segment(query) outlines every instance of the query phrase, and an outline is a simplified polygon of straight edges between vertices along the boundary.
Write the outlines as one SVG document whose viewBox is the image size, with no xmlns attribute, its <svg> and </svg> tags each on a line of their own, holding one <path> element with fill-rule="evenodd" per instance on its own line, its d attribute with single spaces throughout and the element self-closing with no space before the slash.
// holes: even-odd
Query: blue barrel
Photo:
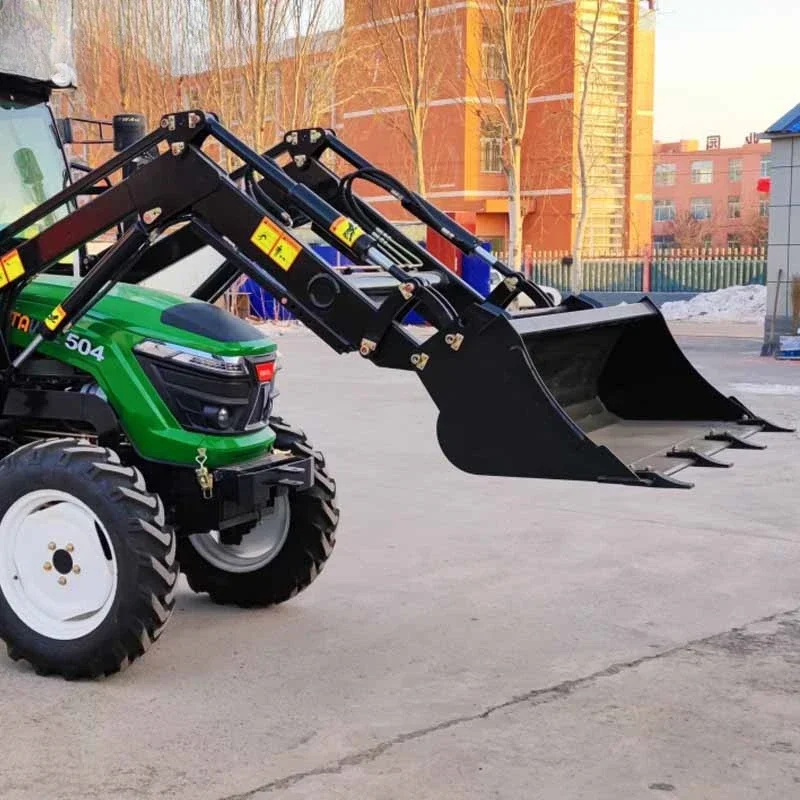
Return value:
<svg viewBox="0 0 800 800">
<path fill-rule="evenodd" d="M 464 255 L 462 258 L 462 279 L 485 298 L 490 293 L 490 265 L 480 257 L 475 255 Z M 491 252 L 491 245 L 485 242 L 481 247 L 485 250 Z"/>
<path fill-rule="evenodd" d="M 294 318 L 273 296 L 262 288 L 253 279 L 247 279 L 241 287 L 240 291 L 249 294 L 250 311 L 252 315 L 263 320 L 272 320 L 283 321 L 290 320 Z"/>
</svg>

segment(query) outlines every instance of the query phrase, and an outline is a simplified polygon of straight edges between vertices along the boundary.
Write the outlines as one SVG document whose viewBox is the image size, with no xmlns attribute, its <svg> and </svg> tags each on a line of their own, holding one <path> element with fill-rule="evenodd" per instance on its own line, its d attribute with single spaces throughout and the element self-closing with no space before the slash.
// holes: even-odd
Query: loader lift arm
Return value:
<svg viewBox="0 0 800 800">
<path fill-rule="evenodd" d="M 485 253 L 485 257 L 506 279 L 485 299 L 387 221 L 351 190 L 355 179 L 368 179 L 394 194 L 409 211 L 465 251 L 482 255 L 478 239 L 322 129 L 291 132 L 279 146 L 261 156 L 224 128 L 213 115 L 194 110 L 165 116 L 157 130 L 4 229 L 0 249 L 6 283 L 1 289 L 3 331 L 7 331 L 14 298 L 26 282 L 60 258 L 133 214 L 138 218 L 48 316 L 29 345 L 20 354 L 8 354 L 8 337 L 4 335 L 7 374 L 31 356 L 43 339 L 53 339 L 72 325 L 114 285 L 131 274 L 149 274 L 204 242 L 227 259 L 195 294 L 213 300 L 241 271 L 268 291 L 338 353 L 357 351 L 378 366 L 414 370 L 439 408 L 438 437 L 444 453 L 459 468 L 476 474 L 602 481 L 642 486 L 689 487 L 673 474 L 688 465 L 711 465 L 713 454 L 759 431 L 779 430 L 709 385 L 680 352 L 657 308 L 647 301 L 620 308 L 596 308 L 575 297 L 554 308 L 539 287 Z M 307 223 L 327 242 L 358 264 L 373 265 L 388 274 L 393 289 L 377 304 L 294 235 L 291 229 Z M 163 153 L 21 245 L 12 237 L 156 146 Z M 205 140 L 212 138 L 243 161 L 243 167 L 229 176 L 202 151 Z M 434 334 L 422 342 L 400 323 L 412 308 L 434 327 Z M 357 169 L 341 179 L 320 161 L 328 148 Z M 539 307 L 531 314 L 510 316 L 505 307 L 522 291 Z M 281 167 L 276 159 L 289 155 L 289 163 Z"/>
<path fill-rule="evenodd" d="M 414 274 L 433 284 L 458 310 L 483 299 L 505 310 L 518 295 L 525 294 L 537 308 L 553 308 L 553 302 L 550 296 L 521 272 L 514 270 L 484 249 L 481 240 L 392 176 L 374 166 L 339 139 L 333 131 L 320 128 L 289 131 L 280 143 L 264 153 L 264 157 L 276 160 L 288 155 L 290 160 L 284 171 L 295 180 L 311 188 L 342 214 L 353 219 L 375 239 L 378 248 L 391 260 L 402 259 L 413 266 Z M 353 182 L 360 179 L 372 183 L 394 196 L 409 213 L 466 254 L 481 258 L 504 279 L 485 299 L 353 192 Z M 252 166 L 245 165 L 232 173 L 231 179 L 246 180 L 260 198 L 281 207 L 293 228 L 310 221 L 279 185 L 267 180 L 254 181 Z M 198 299 L 213 300 L 233 282 L 237 271 L 229 264 L 223 266 L 193 293 Z M 341 177 L 325 166 L 324 159 L 328 153 L 338 155 L 355 171 Z M 358 277 L 350 278 L 350 282 L 363 288 L 364 284 L 389 290 L 397 287 L 389 280 L 381 283 L 369 275 L 362 280 Z M 311 220 L 316 233 L 335 247 L 339 245 Z M 573 301 L 572 308 L 578 307 L 577 301 Z"/>
<path fill-rule="evenodd" d="M 166 116 L 157 130 L 4 229 L 0 252 L 6 254 L 17 233 L 81 194 L 146 151 L 158 145 L 169 145 L 163 154 L 34 237 L 17 245 L 13 250 L 24 265 L 24 277 L 12 286 L 17 292 L 25 282 L 75 248 L 102 233 L 133 213 L 140 219 L 92 268 L 48 319 L 28 349 L 16 357 L 14 366 L 19 366 L 43 339 L 52 339 L 71 325 L 134 266 L 138 258 L 154 245 L 158 232 L 185 221 L 195 238 L 216 248 L 247 275 L 281 298 L 286 306 L 339 353 L 360 348 L 365 331 L 375 328 L 376 306 L 350 285 L 309 248 L 290 234 L 284 222 L 249 196 L 200 150 L 204 140 L 211 135 L 260 173 L 278 181 L 319 225 L 330 229 L 350 223 L 314 193 L 288 177 L 271 160 L 264 159 L 227 132 L 214 118 L 197 111 Z M 431 319 L 445 325 L 456 313 L 442 297 L 384 258 L 367 234 L 360 234 L 345 250 L 355 259 L 375 263 L 409 286 L 412 297 L 405 304 L 423 307 Z M 380 365 L 412 369 L 410 357 L 416 346 L 415 340 L 390 318 L 381 333 L 381 348 L 374 360 Z"/>
</svg>

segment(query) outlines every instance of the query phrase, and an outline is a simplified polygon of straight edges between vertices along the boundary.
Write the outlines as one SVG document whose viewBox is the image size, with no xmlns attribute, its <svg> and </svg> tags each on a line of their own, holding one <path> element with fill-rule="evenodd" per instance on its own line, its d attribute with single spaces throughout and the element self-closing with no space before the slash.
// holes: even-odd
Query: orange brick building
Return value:
<svg viewBox="0 0 800 800">
<path fill-rule="evenodd" d="M 771 143 L 754 141 L 735 148 L 720 148 L 719 136 L 707 138 L 705 149 L 701 149 L 698 141 L 691 140 L 669 143 L 656 143 L 655 150 L 653 243 L 656 248 L 687 247 L 735 248 L 763 244 L 766 235 L 769 210 L 769 196 L 758 191 L 759 178 L 769 176 Z"/>
<path fill-rule="evenodd" d="M 378 165 L 413 186 L 415 170 L 404 105 L 384 47 L 380 47 L 376 27 L 393 25 L 392 12 L 410 25 L 412 0 L 385 0 L 371 5 L 387 16 L 377 20 L 367 12 L 367 0 L 345 0 L 346 65 L 337 71 L 325 72 L 338 38 L 333 32 L 315 34 L 303 77 L 293 59 L 297 42 L 283 41 L 257 82 L 250 66 L 228 61 L 219 70 L 171 75 L 166 82 L 157 75 L 151 82 L 156 89 L 121 105 L 135 109 L 153 94 L 158 111 L 144 107 L 154 124 L 164 107 L 204 107 L 219 113 L 224 122 L 255 146 L 269 146 L 289 127 L 318 124 L 333 126 L 342 138 Z M 595 76 L 588 84 L 585 122 L 590 198 L 584 248 L 585 255 L 624 254 L 649 246 L 652 230 L 654 13 L 651 0 L 603 0 L 595 51 Z M 502 86 L 491 70 L 493 42 L 487 41 L 485 12 L 473 0 L 431 0 L 433 87 L 428 97 L 424 153 L 427 197 L 446 210 L 468 216 L 477 233 L 503 252 L 508 243 L 508 191 L 503 167 L 504 137 L 493 116 L 492 98 L 502 97 Z M 588 49 L 587 34 L 598 0 L 550 0 L 540 30 L 547 43 L 545 75 L 527 101 L 528 117 L 522 152 L 523 245 L 533 250 L 572 251 L 580 205 L 580 185 L 577 154 L 577 119 L 583 93 L 582 62 Z M 405 216 L 390 196 L 372 196 L 377 208 L 393 221 Z M 86 79 L 88 108 L 103 114 L 101 85 Z M 258 117 L 247 86 L 264 83 L 264 116 Z M 325 111 L 310 114 L 306 108 L 316 104 Z M 315 104 L 302 100 L 314 94 Z"/>
<path fill-rule="evenodd" d="M 652 229 L 652 180 L 654 17 L 649 3 L 638 0 L 612 0 L 605 4 L 597 42 L 596 65 L 606 77 L 604 85 L 591 87 L 587 97 L 586 140 L 589 148 L 588 173 L 591 194 L 584 252 L 601 254 L 630 252 L 649 246 Z M 424 147 L 427 196 L 448 211 L 473 215 L 477 233 L 504 251 L 508 233 L 507 181 L 501 167 L 502 133 L 488 121 L 492 115 L 484 82 L 489 80 L 482 13 L 475 3 L 433 0 L 435 90 L 430 97 Z M 523 243 L 534 250 L 572 250 L 580 199 L 577 160 L 577 116 L 581 93 L 580 59 L 587 47 L 584 33 L 594 5 L 592 0 L 551 3 L 543 23 L 554 62 L 548 66 L 548 78 L 528 101 L 528 123 L 522 151 Z M 365 69 L 360 78 L 374 88 L 357 94 L 336 111 L 338 133 L 375 163 L 413 185 L 413 155 L 404 134 L 406 108 L 385 60 L 386 50 L 376 38 L 375 25 L 394 25 L 391 16 L 379 21 L 369 16 L 361 0 L 347 0 L 345 19 L 356 35 Z M 382 213 L 393 219 L 403 219 L 402 213 L 389 196 L 374 197 Z M 487 94 L 503 96 L 497 80 Z"/>
</svg>

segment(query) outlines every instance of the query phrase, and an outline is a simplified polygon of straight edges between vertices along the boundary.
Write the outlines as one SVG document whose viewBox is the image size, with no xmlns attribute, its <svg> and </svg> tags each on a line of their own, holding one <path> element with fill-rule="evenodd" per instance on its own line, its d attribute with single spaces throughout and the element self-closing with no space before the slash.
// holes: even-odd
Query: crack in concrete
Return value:
<svg viewBox="0 0 800 800">
<path fill-rule="evenodd" d="M 578 690 L 605 678 L 615 676 L 624 671 L 635 669 L 644 664 L 666 658 L 698 646 L 709 644 L 720 638 L 743 632 L 754 625 L 778 621 L 799 613 L 800 607 L 754 620 L 727 630 L 681 644 L 663 651 L 627 661 L 618 662 L 586 676 L 566 680 L 553 686 L 535 689 L 489 707 L 478 713 L 451 718 L 439 723 L 397 735 L 372 747 L 344 757 L 329 764 L 274 780 L 247 791 L 222 797 L 218 800 L 250 800 L 260 794 L 287 789 L 307 779 L 320 776 L 341 774 L 346 768 L 357 766 L 374 761 L 392 748 L 456 726 L 486 719 L 496 713 L 518 705 L 529 704 L 537 706 L 563 699 Z"/>
</svg>

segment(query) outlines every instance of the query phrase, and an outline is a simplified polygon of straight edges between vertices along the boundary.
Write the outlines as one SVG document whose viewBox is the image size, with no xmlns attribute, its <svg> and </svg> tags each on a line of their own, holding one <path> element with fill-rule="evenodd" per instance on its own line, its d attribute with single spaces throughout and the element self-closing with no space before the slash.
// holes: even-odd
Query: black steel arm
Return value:
<svg viewBox="0 0 800 800">
<path fill-rule="evenodd" d="M 51 339 L 68 328 L 141 260 L 160 246 L 152 243 L 161 231 L 188 221 L 185 235 L 164 245 L 164 259 L 207 242 L 225 257 L 228 275 L 232 266 L 253 278 L 338 352 L 358 350 L 382 366 L 410 369 L 419 343 L 400 324 L 404 313 L 414 305 L 430 322 L 442 328 L 456 319 L 456 309 L 440 294 L 390 261 L 371 237 L 311 189 L 293 180 L 274 161 L 259 156 L 210 117 L 198 111 L 165 116 L 158 130 L 12 224 L 0 242 L 0 258 L 21 267 L 2 291 L 17 292 L 23 284 L 61 258 L 133 214 L 138 220 L 48 316 L 30 345 L 13 360 L 18 367 L 44 339 Z M 278 185 L 319 229 L 324 228 L 351 257 L 382 267 L 402 281 L 398 289 L 404 302 L 387 302 L 379 307 L 291 233 L 283 220 L 275 217 L 199 149 L 209 135 L 231 150 L 265 181 Z M 15 245 L 8 235 L 33 224 L 159 142 L 169 146 L 164 153 L 29 240 Z"/>
<path fill-rule="evenodd" d="M 376 222 L 388 223 L 352 193 L 351 185 L 353 180 L 362 179 L 376 184 L 395 197 L 405 210 L 464 252 L 482 259 L 505 278 L 486 300 L 505 308 L 518 294 L 526 294 L 537 307 L 547 308 L 554 306 L 551 297 L 522 273 L 514 270 L 484 249 L 481 240 L 418 194 L 405 187 L 396 179 L 376 167 L 339 139 L 333 131 L 319 128 L 292 131 L 286 134 L 283 143 L 268 152 L 273 158 L 286 153 L 292 157 L 292 164 L 286 169 L 296 180 L 312 182 L 317 191 L 327 188 L 328 195 L 336 194 L 352 212 L 354 204 L 363 210 L 366 216 Z M 322 159 L 327 151 L 331 151 L 354 167 L 356 171 L 349 176 L 341 178 L 323 165 Z M 417 248 L 393 226 L 389 225 L 392 238 L 402 239 L 405 247 Z"/>
</svg>

